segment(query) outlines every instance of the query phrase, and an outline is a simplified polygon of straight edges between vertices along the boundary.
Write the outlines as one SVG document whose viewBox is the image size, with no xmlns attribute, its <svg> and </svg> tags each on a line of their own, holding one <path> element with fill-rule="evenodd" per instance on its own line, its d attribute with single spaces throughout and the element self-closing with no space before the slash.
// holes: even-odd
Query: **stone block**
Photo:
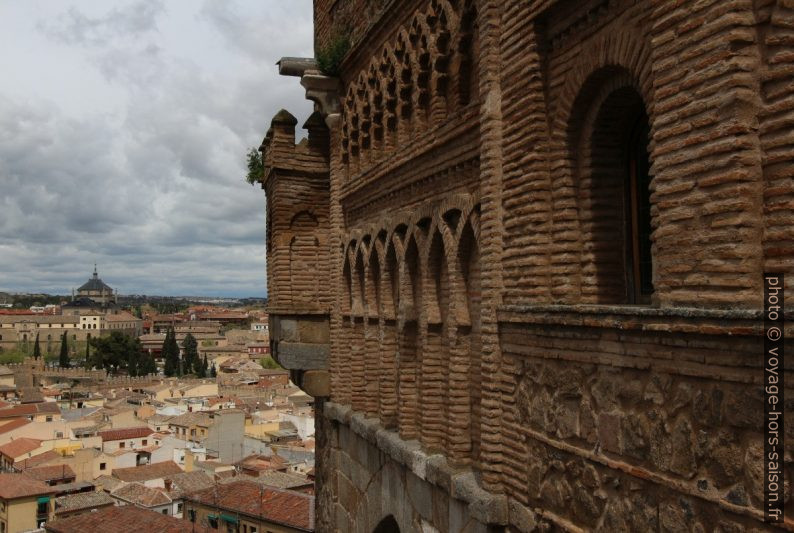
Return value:
<svg viewBox="0 0 794 533">
<path fill-rule="evenodd" d="M 297 342 L 279 342 L 277 347 L 278 353 L 275 355 L 281 365 L 286 369 L 309 370 L 322 370 L 327 369 L 327 364 L 329 352 L 329 345 L 299 343 Z"/>
<path fill-rule="evenodd" d="M 340 503 L 335 503 L 336 517 L 336 526 L 338 531 L 351 531 L 351 525 L 350 516 L 344 508 Z"/>
<path fill-rule="evenodd" d="M 449 501 L 448 520 L 448 529 L 450 533 L 458 533 L 462 532 L 469 521 L 468 510 L 466 504 L 451 497 Z"/>
<path fill-rule="evenodd" d="M 406 474 L 406 486 L 407 494 L 413 508 L 420 516 L 426 520 L 432 520 L 432 493 L 431 486 L 425 481 L 420 479 L 414 474 L 410 472 Z"/>
<path fill-rule="evenodd" d="M 597 427 L 596 431 L 602 450 L 615 453 L 620 453 L 621 418 L 619 414 L 615 413 L 599 413 L 597 420 Z"/>
<path fill-rule="evenodd" d="M 327 344 L 330 342 L 330 329 L 328 320 L 304 319 L 298 320 L 298 336 L 297 340 L 304 343 Z"/>
<path fill-rule="evenodd" d="M 326 397 L 330 396 L 330 376 L 328 372 L 324 370 L 308 370 L 301 375 L 301 389 L 312 397 Z"/>
<path fill-rule="evenodd" d="M 372 476 L 378 471 L 370 471 L 367 467 L 356 462 L 352 462 L 351 477 L 353 483 L 360 492 L 365 492 L 370 483 Z"/>
<path fill-rule="evenodd" d="M 444 456 L 440 454 L 436 454 L 428 457 L 426 472 L 426 477 L 427 481 L 441 487 L 448 492 L 451 492 L 451 479 L 454 474 L 453 470 L 448 464 Z"/>
<path fill-rule="evenodd" d="M 348 477 L 337 471 L 337 497 L 338 501 L 351 515 L 355 515 L 356 509 L 358 505 L 359 498 L 359 494 L 356 488 Z"/>
<path fill-rule="evenodd" d="M 536 513 L 515 500 L 511 499 L 508 503 L 509 521 L 520 533 L 530 533 L 536 531 L 538 523 Z"/>
<path fill-rule="evenodd" d="M 436 525 L 440 531 L 449 531 L 449 517 L 450 503 L 449 491 L 435 486 L 432 491 L 432 523 Z"/>
<path fill-rule="evenodd" d="M 278 329 L 275 333 L 276 339 L 282 342 L 298 342 L 300 339 L 298 335 L 298 322 L 294 319 L 280 318 L 278 321 Z"/>
</svg>

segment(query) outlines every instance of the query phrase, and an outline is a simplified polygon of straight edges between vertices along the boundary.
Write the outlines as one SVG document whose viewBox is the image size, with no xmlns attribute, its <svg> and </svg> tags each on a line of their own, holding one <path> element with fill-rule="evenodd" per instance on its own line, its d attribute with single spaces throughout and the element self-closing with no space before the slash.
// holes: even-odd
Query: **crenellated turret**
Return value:
<svg viewBox="0 0 794 533">
<path fill-rule="evenodd" d="M 291 371 L 293 381 L 313 396 L 324 396 L 328 394 L 327 364 L 331 297 L 329 274 L 329 132 L 322 115 L 314 112 L 303 126 L 309 135 L 296 144 L 295 135 L 296 118 L 285 110 L 280 110 L 274 117 L 260 148 L 265 168 L 262 182 L 267 198 L 267 223 L 266 236 L 269 309 L 272 354 L 283 366 Z"/>
</svg>

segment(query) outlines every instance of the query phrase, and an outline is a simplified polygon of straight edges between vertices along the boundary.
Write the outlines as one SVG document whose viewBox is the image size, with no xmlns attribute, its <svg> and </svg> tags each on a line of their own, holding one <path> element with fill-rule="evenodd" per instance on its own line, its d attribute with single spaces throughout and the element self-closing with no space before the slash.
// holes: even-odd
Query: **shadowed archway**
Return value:
<svg viewBox="0 0 794 533">
<path fill-rule="evenodd" d="M 399 526 L 393 516 L 389 515 L 382 520 L 375 528 L 372 533 L 399 533 L 400 531 Z"/>
</svg>

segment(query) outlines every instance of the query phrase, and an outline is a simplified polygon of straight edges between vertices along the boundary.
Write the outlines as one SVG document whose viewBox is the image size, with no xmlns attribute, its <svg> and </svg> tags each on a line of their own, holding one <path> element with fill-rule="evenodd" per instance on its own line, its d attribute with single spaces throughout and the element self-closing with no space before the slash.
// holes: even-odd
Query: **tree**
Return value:
<svg viewBox="0 0 794 533">
<path fill-rule="evenodd" d="M 91 369 L 92 367 L 91 363 L 90 344 L 89 340 L 86 340 L 85 362 L 85 365 L 87 369 Z"/>
<path fill-rule="evenodd" d="M 249 184 L 253 184 L 263 179 L 264 169 L 264 164 L 261 153 L 255 148 L 250 148 L 246 155 L 247 161 L 247 174 L 245 179 Z"/>
<path fill-rule="evenodd" d="M 210 376 L 211 378 L 215 378 L 217 377 L 217 373 L 216 368 L 214 362 L 213 362 L 210 368 Z"/>
<path fill-rule="evenodd" d="M 128 351 L 127 355 L 126 368 L 129 376 L 138 376 L 140 354 L 136 354 Z"/>
<path fill-rule="evenodd" d="M 187 333 L 182 343 L 183 351 L 184 374 L 197 373 L 198 375 L 201 364 L 198 353 L 198 344 L 193 334 Z"/>
<path fill-rule="evenodd" d="M 68 333 L 64 332 L 62 338 L 60 351 L 59 362 L 59 366 L 62 368 L 70 368 L 70 363 L 68 353 L 68 345 L 67 334 Z"/>
<path fill-rule="evenodd" d="M 207 376 L 208 364 L 207 357 L 205 353 L 203 360 L 199 360 L 198 367 L 196 373 L 198 378 L 204 378 Z"/>
<path fill-rule="evenodd" d="M 152 354 L 144 354 L 140 360 L 140 364 L 138 368 L 138 375 L 143 376 L 157 373 L 157 367 L 154 358 Z"/>
<path fill-rule="evenodd" d="M 179 355 L 180 351 L 176 340 L 175 333 L 173 328 L 169 328 L 164 341 L 162 351 L 162 356 L 164 360 L 164 371 L 165 375 L 170 377 L 176 375 L 181 376 L 180 362 Z"/>
<path fill-rule="evenodd" d="M 36 334 L 36 335 L 34 347 L 33 352 L 33 356 L 35 360 L 36 360 L 40 359 L 41 353 L 39 342 L 39 333 Z"/>
<path fill-rule="evenodd" d="M 110 373 L 116 373 L 121 369 L 126 369 L 131 376 L 139 375 L 142 362 L 142 350 L 140 340 L 119 331 L 114 331 L 108 336 L 91 339 L 90 343 L 94 349 L 92 360 L 92 366 L 106 369 Z"/>
</svg>

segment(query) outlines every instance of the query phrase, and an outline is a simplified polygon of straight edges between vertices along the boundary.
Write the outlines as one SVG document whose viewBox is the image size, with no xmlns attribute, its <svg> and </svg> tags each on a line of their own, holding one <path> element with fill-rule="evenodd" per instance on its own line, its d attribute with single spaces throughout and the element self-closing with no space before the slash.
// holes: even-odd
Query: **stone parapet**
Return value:
<svg viewBox="0 0 794 533">
<path fill-rule="evenodd" d="M 369 418 L 345 405 L 325 402 L 324 416 L 331 421 L 339 447 L 332 451 L 340 485 L 347 488 L 346 494 L 339 499 L 340 511 L 337 516 L 346 517 L 336 525 L 339 531 L 346 531 L 344 520 L 348 519 L 357 525 L 361 520 L 371 531 L 378 522 L 372 519 L 391 514 L 405 531 L 437 529 L 452 532 L 473 531 L 487 531 L 489 526 L 504 526 L 508 524 L 510 512 L 507 497 L 485 491 L 478 481 L 478 474 L 470 469 L 460 469 L 450 466 L 444 455 L 424 451 L 417 440 L 402 440 L 397 433 L 382 426 L 378 419 Z M 385 468 L 402 481 L 395 483 L 385 483 L 379 477 Z M 534 512 L 523 508 L 524 514 L 534 520 Z M 373 515 L 371 507 L 377 507 L 380 512 Z"/>
</svg>

